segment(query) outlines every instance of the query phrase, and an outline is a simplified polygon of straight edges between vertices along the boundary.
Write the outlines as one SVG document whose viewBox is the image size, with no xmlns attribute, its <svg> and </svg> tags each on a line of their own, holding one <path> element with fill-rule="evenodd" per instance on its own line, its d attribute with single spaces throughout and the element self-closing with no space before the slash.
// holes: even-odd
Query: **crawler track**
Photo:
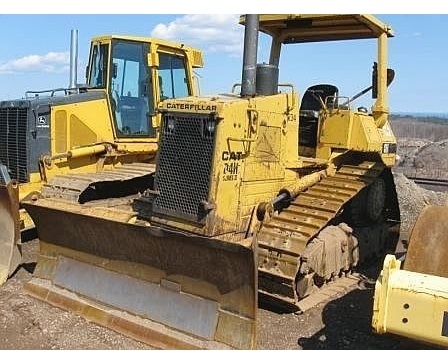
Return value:
<svg viewBox="0 0 448 360">
<path fill-rule="evenodd" d="M 84 203 L 89 201 L 108 198 L 122 197 L 144 191 L 146 189 L 151 186 L 151 177 L 155 170 L 155 164 L 141 163 L 132 163 L 118 166 L 112 170 L 106 170 L 94 173 L 58 175 L 51 181 L 43 186 L 42 193 L 43 197 L 64 199 L 75 202 Z"/>
<path fill-rule="evenodd" d="M 356 165 L 346 165 L 340 168 L 334 176 L 326 178 L 299 195 L 290 205 L 263 225 L 258 234 L 259 258 L 258 262 L 259 280 L 259 292 L 263 298 L 269 297 L 282 303 L 304 310 L 308 308 L 341 290 L 341 285 L 345 287 L 355 283 L 359 280 L 356 276 L 343 276 L 344 280 L 335 282 L 333 290 L 327 285 L 312 301 L 307 297 L 300 299 L 297 294 L 296 289 L 297 276 L 303 262 L 309 261 L 310 251 L 310 246 L 316 246 L 312 241 L 321 232 L 323 247 L 329 247 L 333 237 L 337 238 L 337 231 L 341 232 L 340 226 L 347 234 L 347 239 L 351 239 L 351 229 L 344 224 L 336 226 L 329 226 L 333 220 L 337 218 L 344 206 L 362 190 L 379 177 L 384 169 L 384 165 L 373 162 L 364 162 Z M 347 269 L 356 264 L 356 259 L 349 260 L 353 263 L 341 265 L 342 267 L 331 270 L 331 277 L 338 277 L 341 273 L 348 274 Z M 333 265 L 334 259 L 329 263 L 323 265 L 328 267 Z M 357 249 L 357 243 L 355 238 L 353 246 Z M 346 240 L 342 239 L 340 244 L 344 244 Z M 335 259 L 338 264 L 340 259 Z M 325 232 L 321 231 L 326 228 Z"/>
</svg>

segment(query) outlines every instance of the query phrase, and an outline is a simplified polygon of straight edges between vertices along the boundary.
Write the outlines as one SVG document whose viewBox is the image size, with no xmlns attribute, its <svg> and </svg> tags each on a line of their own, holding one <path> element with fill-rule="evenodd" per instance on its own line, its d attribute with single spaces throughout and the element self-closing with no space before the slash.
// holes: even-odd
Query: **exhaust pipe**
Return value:
<svg viewBox="0 0 448 360">
<path fill-rule="evenodd" d="M 259 18 L 259 14 L 247 14 L 245 20 L 244 50 L 243 55 L 242 83 L 241 88 L 241 97 L 251 97 L 256 95 L 256 80 L 257 58 L 258 40 Z"/>
<path fill-rule="evenodd" d="M 71 35 L 70 56 L 70 79 L 69 88 L 74 90 L 77 86 L 77 76 L 78 54 L 78 30 L 71 30 Z"/>
</svg>

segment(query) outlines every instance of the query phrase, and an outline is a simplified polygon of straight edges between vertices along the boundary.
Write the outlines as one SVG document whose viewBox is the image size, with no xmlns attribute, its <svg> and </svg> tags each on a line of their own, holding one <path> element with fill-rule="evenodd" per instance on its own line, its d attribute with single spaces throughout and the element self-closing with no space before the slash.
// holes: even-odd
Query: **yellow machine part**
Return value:
<svg viewBox="0 0 448 360">
<path fill-rule="evenodd" d="M 448 347 L 448 275 L 446 261 L 448 254 L 448 207 L 438 206 L 428 206 L 422 211 L 415 224 L 410 237 L 408 251 L 403 265 L 391 255 L 386 256 L 381 274 L 376 283 L 373 312 L 372 325 L 375 332 L 395 334 L 427 343 L 444 347 Z"/>
<path fill-rule="evenodd" d="M 31 177 L 31 181 L 27 183 L 18 183 L 18 199 L 19 203 L 31 194 L 33 194 L 40 191 L 42 187 L 43 182 L 38 174 L 33 173 L 30 177 Z M 19 205 L 19 223 L 20 231 L 23 232 L 29 230 L 34 229 L 34 224 L 32 219 L 28 213 Z"/>
<path fill-rule="evenodd" d="M 133 213 L 104 208 L 94 208 L 61 200 L 44 198 L 23 203 L 35 221 L 39 232 L 40 252 L 33 278 L 25 287 L 26 292 L 53 305 L 76 313 L 89 320 L 159 348 L 188 349 L 250 349 L 256 347 L 257 272 L 252 242 L 237 244 L 152 226 L 145 223 L 132 223 Z M 66 230 L 62 236 L 55 227 L 55 222 Z M 90 238 L 94 241 L 78 241 Z"/>
<path fill-rule="evenodd" d="M 10 181 L 6 184 L 0 184 L 0 284 L 3 284 L 14 271 L 20 263 L 21 259 L 20 238 L 19 209 L 18 184 Z"/>
</svg>

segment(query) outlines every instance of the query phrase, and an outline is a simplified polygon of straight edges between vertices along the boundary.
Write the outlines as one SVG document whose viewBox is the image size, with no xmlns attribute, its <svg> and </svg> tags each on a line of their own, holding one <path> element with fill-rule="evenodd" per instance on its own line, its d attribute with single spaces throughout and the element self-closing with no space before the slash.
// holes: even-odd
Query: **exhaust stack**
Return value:
<svg viewBox="0 0 448 360">
<path fill-rule="evenodd" d="M 257 58 L 258 40 L 259 18 L 259 14 L 247 14 L 245 20 L 244 50 L 243 55 L 242 83 L 241 88 L 241 97 L 251 97 L 256 95 L 256 80 Z"/>
<path fill-rule="evenodd" d="M 69 88 L 74 90 L 77 86 L 77 76 L 78 54 L 78 30 L 71 30 L 71 34 L 70 55 L 70 79 Z"/>
</svg>

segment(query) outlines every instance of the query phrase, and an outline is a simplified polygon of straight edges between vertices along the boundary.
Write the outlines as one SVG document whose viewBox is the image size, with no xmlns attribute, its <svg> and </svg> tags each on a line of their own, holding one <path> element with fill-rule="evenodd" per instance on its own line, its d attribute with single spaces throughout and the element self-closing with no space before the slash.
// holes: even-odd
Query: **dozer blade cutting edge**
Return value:
<svg viewBox="0 0 448 360">
<path fill-rule="evenodd" d="M 21 261 L 19 210 L 19 193 L 18 184 L 12 181 L 9 176 L 7 169 L 4 165 L 0 164 L 0 285 L 4 283 L 7 279 L 16 269 L 20 265 Z"/>
<path fill-rule="evenodd" d="M 241 245 L 198 236 L 191 236 L 153 226 L 129 222 L 133 216 L 132 212 L 117 212 L 112 209 L 85 206 L 60 200 L 39 199 L 32 201 L 25 201 L 23 205 L 35 222 L 40 240 L 40 252 L 33 279 L 24 287 L 26 292 L 51 304 L 79 314 L 87 319 L 149 344 L 157 348 L 173 348 L 180 349 L 203 348 L 207 349 L 226 348 L 250 349 L 256 347 L 257 271 L 253 244 Z"/>
</svg>

